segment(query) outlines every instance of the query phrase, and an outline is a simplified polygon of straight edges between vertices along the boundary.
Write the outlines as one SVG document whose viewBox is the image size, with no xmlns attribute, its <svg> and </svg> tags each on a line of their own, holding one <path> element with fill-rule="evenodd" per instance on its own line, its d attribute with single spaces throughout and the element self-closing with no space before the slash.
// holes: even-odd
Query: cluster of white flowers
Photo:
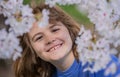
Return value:
<svg viewBox="0 0 120 77">
<path fill-rule="evenodd" d="M 87 30 L 85 32 L 84 28 L 82 28 L 80 33 L 78 34 L 80 35 L 77 39 L 76 43 L 78 44 L 78 48 L 77 46 L 80 56 L 80 60 L 84 63 L 88 62 L 91 63 L 91 61 L 95 63 L 94 64 L 93 68 L 91 68 L 89 67 L 84 70 L 90 70 L 91 72 L 95 72 L 100 70 L 108 64 L 110 60 L 110 54 L 114 54 L 118 52 L 118 50 L 114 49 L 119 46 L 120 46 L 120 9 L 119 4 L 120 6 L 120 0 L 81 0 L 81 2 L 78 6 L 83 9 L 86 9 L 86 11 L 90 20 L 95 26 L 95 32 L 97 32 L 100 37 L 100 38 L 94 41 L 95 40 L 90 41 L 95 37 Z M 108 75 L 110 73 L 114 74 L 117 69 L 116 68 L 115 64 L 112 63 L 108 69 L 107 71 L 106 69 L 106 74 L 104 75 Z M 110 47 L 111 44 L 115 47 L 113 48 Z M 83 55 L 85 56 L 82 56 Z"/>
<path fill-rule="evenodd" d="M 17 37 L 17 36 L 21 35 L 26 32 L 28 32 L 32 25 L 35 19 L 34 20 L 34 15 L 32 13 L 32 9 L 27 5 L 23 5 L 23 0 L 1 0 L 0 3 L 0 14 L 1 14 L 5 15 L 3 16 L 7 18 L 5 22 L 6 26 L 9 25 L 10 27 L 8 31 L 5 30 L 7 29 L 4 29 L 0 30 L 0 35 L 4 35 L 2 36 L 0 36 L 0 58 L 9 59 L 9 58 L 13 58 L 13 60 L 15 60 L 19 57 L 21 56 L 22 49 L 19 45 L 19 41 Z"/>
<path fill-rule="evenodd" d="M 18 56 L 19 58 L 21 56 L 21 52 L 22 50 L 20 46 L 19 45 L 19 40 L 15 37 L 13 32 L 6 33 L 8 32 L 4 29 L 3 28 L 0 32 L 0 35 L 2 35 L 2 37 L 0 37 L 0 58 L 4 59 L 8 59 L 12 57 L 14 61 L 15 60 L 16 60 Z"/>
<path fill-rule="evenodd" d="M 100 34 L 98 35 L 100 35 L 107 39 L 116 47 L 119 45 L 120 45 L 120 21 L 119 23 L 120 17 L 120 9 L 119 4 L 120 6 L 120 0 L 102 0 L 98 1 L 94 0 L 83 0 L 85 1 L 81 1 L 81 4 L 80 2 L 79 7 L 82 7 L 83 9 L 87 9 L 89 19 L 91 19 L 89 20 L 95 24 L 96 31 Z"/>
<path fill-rule="evenodd" d="M 34 16 L 33 18 L 32 10 L 28 5 L 24 5 L 22 4 L 23 0 L 10 0 L 6 1 L 4 0 L 0 2 L 0 6 L 2 14 L 6 17 L 7 17 L 6 21 L 5 22 L 6 25 L 10 25 L 13 30 L 14 31 L 16 35 L 19 35 L 17 36 L 24 34 L 22 33 L 28 32 L 31 27 L 31 25 L 34 21 Z"/>
<path fill-rule="evenodd" d="M 88 70 L 92 72 L 92 73 L 95 72 L 96 72 L 102 69 L 106 68 L 106 66 L 110 61 L 111 60 L 110 55 L 110 51 L 112 51 L 110 48 L 110 46 L 107 40 L 103 38 L 102 38 L 98 40 L 97 41 L 95 35 L 91 34 L 91 31 L 89 30 L 85 30 L 83 26 L 82 26 L 80 31 L 79 34 L 79 38 L 78 36 L 76 40 L 77 48 L 77 49 L 79 53 L 80 57 L 79 56 L 80 60 L 81 62 L 82 60 L 82 64 L 83 66 L 87 63 L 91 64 L 89 65 L 93 64 L 94 61 L 94 65 L 93 67 L 89 67 L 89 66 L 84 69 L 84 71 L 88 71 Z"/>
<path fill-rule="evenodd" d="M 19 45 L 19 41 L 17 37 L 24 34 L 24 33 L 29 32 L 29 31 L 32 26 L 33 22 L 35 22 L 35 18 L 33 13 L 32 12 L 32 8 L 29 7 L 29 5 L 23 5 L 23 0 L 0 0 L 0 14 L 1 14 L 5 15 L 3 16 L 7 18 L 5 21 L 5 25 L 7 26 L 8 24 L 10 27 L 8 31 L 4 30 L 6 29 L 0 30 L 0 35 L 4 35 L 2 36 L 0 36 L 0 58 L 9 59 L 9 58 L 13 58 L 13 60 L 15 60 L 21 55 L 22 49 Z M 49 16 L 49 11 L 45 10 L 43 10 L 42 13 L 43 17 L 42 15 L 42 21 L 38 22 L 41 24 L 38 24 L 43 26 L 48 24 L 48 18 L 49 20 L 48 14 Z"/>
<path fill-rule="evenodd" d="M 49 5 L 51 7 L 52 7 L 57 4 L 62 5 L 67 5 L 78 4 L 82 1 L 80 0 L 45 0 L 45 3 Z"/>
<path fill-rule="evenodd" d="M 5 14 L 3 15 L 8 17 L 15 13 L 16 9 L 15 11 L 15 7 L 19 6 L 17 7 L 21 6 L 21 5 L 23 1 L 24 0 L 18 0 L 20 1 L 16 0 L 1 0 L 0 3 L 0 14 Z M 9 12 L 8 13 L 8 11 L 9 11 Z"/>
<path fill-rule="evenodd" d="M 40 27 L 43 27 L 48 25 L 49 21 L 49 10 L 44 9 L 43 8 L 42 13 L 43 16 L 38 24 Z"/>
</svg>

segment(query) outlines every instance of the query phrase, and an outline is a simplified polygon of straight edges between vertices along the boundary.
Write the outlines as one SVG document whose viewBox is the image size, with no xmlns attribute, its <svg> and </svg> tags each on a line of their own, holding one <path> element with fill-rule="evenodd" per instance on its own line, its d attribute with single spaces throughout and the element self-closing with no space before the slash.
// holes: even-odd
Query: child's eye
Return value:
<svg viewBox="0 0 120 77">
<path fill-rule="evenodd" d="M 36 38 L 35 41 L 41 40 L 43 37 L 44 36 L 40 36 Z"/>
<path fill-rule="evenodd" d="M 56 32 L 61 29 L 53 29 L 52 32 Z"/>
</svg>

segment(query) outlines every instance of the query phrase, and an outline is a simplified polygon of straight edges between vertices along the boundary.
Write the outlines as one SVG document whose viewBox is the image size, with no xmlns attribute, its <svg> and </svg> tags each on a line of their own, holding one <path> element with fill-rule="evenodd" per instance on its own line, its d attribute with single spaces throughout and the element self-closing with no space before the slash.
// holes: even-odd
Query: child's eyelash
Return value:
<svg viewBox="0 0 120 77">
<path fill-rule="evenodd" d="M 40 37 L 37 37 L 35 41 L 42 39 L 42 36 L 38 36 Z"/>
<path fill-rule="evenodd" d="M 53 29 L 52 32 L 55 32 L 59 30 L 60 29 Z"/>
</svg>

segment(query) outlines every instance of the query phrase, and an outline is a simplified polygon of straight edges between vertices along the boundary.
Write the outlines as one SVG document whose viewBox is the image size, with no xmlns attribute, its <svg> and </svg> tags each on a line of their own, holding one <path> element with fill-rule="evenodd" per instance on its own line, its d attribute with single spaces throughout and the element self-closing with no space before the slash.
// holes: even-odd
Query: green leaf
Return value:
<svg viewBox="0 0 120 77">
<path fill-rule="evenodd" d="M 31 0 L 23 0 L 23 4 L 30 4 Z"/>
</svg>

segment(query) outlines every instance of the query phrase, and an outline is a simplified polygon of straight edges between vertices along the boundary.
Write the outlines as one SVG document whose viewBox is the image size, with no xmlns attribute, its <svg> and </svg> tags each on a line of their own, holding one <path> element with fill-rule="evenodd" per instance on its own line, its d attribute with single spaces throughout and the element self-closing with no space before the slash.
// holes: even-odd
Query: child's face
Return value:
<svg viewBox="0 0 120 77">
<path fill-rule="evenodd" d="M 35 51 L 40 58 L 46 61 L 50 62 L 64 59 L 65 58 L 68 56 L 69 56 L 73 53 L 70 53 L 70 52 L 72 48 L 72 41 L 69 33 L 67 29 L 61 22 L 57 22 L 56 24 L 50 24 L 44 27 L 40 27 L 36 24 L 38 23 L 35 23 L 29 33 L 28 32 L 30 39 L 31 43 Z"/>
</svg>

